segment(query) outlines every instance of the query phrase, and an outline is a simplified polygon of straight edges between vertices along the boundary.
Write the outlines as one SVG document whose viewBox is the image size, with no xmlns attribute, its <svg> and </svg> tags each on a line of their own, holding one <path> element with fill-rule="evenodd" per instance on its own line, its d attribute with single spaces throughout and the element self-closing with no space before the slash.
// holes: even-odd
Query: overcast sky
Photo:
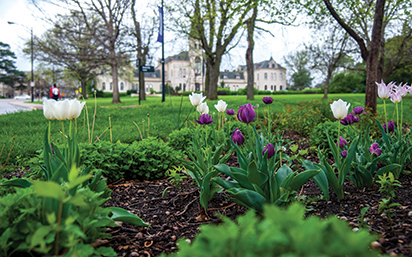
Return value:
<svg viewBox="0 0 412 257">
<path fill-rule="evenodd" d="M 19 70 L 30 71 L 30 58 L 23 55 L 22 50 L 24 42 L 30 39 L 30 28 L 33 27 L 33 31 L 36 36 L 40 35 L 47 29 L 47 24 L 41 20 L 41 14 L 30 4 L 28 0 L 0 0 L 0 41 L 9 44 L 12 51 L 17 55 L 16 65 Z M 272 56 L 276 62 L 283 64 L 283 57 L 289 53 L 298 49 L 302 48 L 303 42 L 311 41 L 310 33 L 307 28 L 301 27 L 286 27 L 278 25 L 273 25 L 270 29 L 275 36 L 274 38 L 268 34 L 263 35 L 255 42 L 254 61 L 258 62 L 269 59 Z M 224 57 L 221 70 L 227 69 L 232 70 L 236 68 L 240 64 L 245 65 L 245 48 L 239 48 L 231 50 L 230 55 Z M 188 47 L 183 44 L 179 48 L 167 42 L 167 37 L 172 35 L 165 31 L 165 57 L 176 54 L 183 50 L 187 50 Z M 143 6 L 146 6 L 149 0 L 139 0 L 138 3 Z M 155 58 L 160 58 L 161 54 L 160 50 L 155 53 Z M 22 25 L 9 25 L 7 21 L 11 21 Z M 167 22 L 167 16 L 164 21 Z M 54 12 L 51 9 L 50 13 Z"/>
</svg>

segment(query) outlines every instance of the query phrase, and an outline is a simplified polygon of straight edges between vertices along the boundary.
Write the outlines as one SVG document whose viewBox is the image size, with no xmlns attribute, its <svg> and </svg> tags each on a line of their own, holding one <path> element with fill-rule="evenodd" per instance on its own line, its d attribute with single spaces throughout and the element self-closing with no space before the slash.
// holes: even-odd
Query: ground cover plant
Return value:
<svg viewBox="0 0 412 257">
<path fill-rule="evenodd" d="M 294 141 L 289 128 L 277 126 L 285 118 L 278 115 L 273 107 L 276 101 L 272 97 L 264 96 L 259 103 L 242 104 L 237 108 L 222 100 L 209 107 L 200 94 L 191 94 L 189 108 L 196 109 L 187 121 L 189 133 L 182 133 L 187 137 L 191 134 L 192 140 L 183 140 L 190 150 L 183 154 L 181 149 L 173 150 L 180 155 L 169 154 L 164 161 L 159 157 L 168 151 L 163 146 L 172 148 L 160 138 L 151 138 L 153 115 L 146 115 L 145 124 L 133 122 L 139 138 L 110 154 L 116 156 L 113 161 L 126 163 L 116 167 L 124 173 L 120 173 L 115 185 L 110 185 L 114 193 L 109 206 L 123 206 L 153 225 L 146 229 L 138 229 L 124 225 L 109 229 L 117 239 L 119 231 L 132 230 L 137 241 L 144 238 L 144 242 L 129 244 L 124 248 L 141 249 L 138 254 L 142 254 L 156 242 L 156 248 L 147 253 L 175 251 L 177 237 L 186 237 L 184 233 L 176 233 L 181 229 L 207 222 L 220 222 L 212 211 L 229 209 L 236 206 L 237 210 L 245 210 L 236 203 L 263 213 L 263 203 L 276 204 L 287 210 L 292 202 L 307 203 L 307 212 L 314 209 L 311 205 L 322 200 L 334 206 L 339 205 L 349 197 L 346 192 L 348 186 L 353 185 L 358 190 L 374 190 L 381 185 L 386 185 L 386 189 L 380 191 L 379 207 L 372 205 L 361 216 L 368 215 L 368 211 L 382 213 L 381 220 L 389 222 L 382 228 L 390 227 L 391 232 L 398 231 L 397 204 L 405 205 L 405 201 L 399 201 L 396 194 L 385 181 L 389 181 L 391 185 L 402 185 L 411 163 L 411 137 L 408 125 L 401 131 L 402 109 L 397 107 L 402 98 L 395 99 L 396 121 L 395 125 L 386 120 L 389 105 L 383 105 L 384 115 L 372 121 L 382 133 L 371 137 L 368 122 L 365 131 L 359 123 L 364 111 L 361 106 L 354 106 L 348 101 L 319 102 L 323 113 L 328 113 L 323 105 L 328 105 L 337 125 L 337 133 L 324 129 L 330 153 L 325 149 L 301 148 L 308 140 Z M 119 188 L 134 188 L 136 183 L 124 181 L 130 178 L 125 175 L 128 167 L 132 173 L 150 162 L 145 160 L 140 163 L 129 157 L 137 154 L 125 155 L 130 146 L 143 144 L 148 146 L 152 160 L 162 160 L 149 166 L 150 174 L 159 174 L 177 177 L 174 172 L 164 172 L 160 169 L 178 170 L 184 173 L 177 190 L 173 190 L 172 185 L 162 181 L 142 181 L 148 186 L 138 187 L 134 194 L 123 194 Z M 48 157 L 55 156 L 62 160 L 83 160 L 86 169 L 87 156 L 95 154 L 96 150 L 92 150 L 81 156 L 80 146 L 69 135 L 69 149 L 63 147 L 63 153 L 55 143 L 61 143 L 45 134 L 43 156 L 47 171 Z M 70 184 L 77 173 L 67 169 L 72 180 L 63 179 L 70 189 L 56 189 L 57 195 L 43 195 L 54 199 L 55 203 L 63 205 L 72 198 L 58 197 L 59 195 L 72 197 Z M 69 133 L 63 125 L 57 135 L 64 143 L 68 135 L 76 134 L 76 140 L 81 137 L 81 130 L 71 122 Z M 183 208 L 176 212 L 165 211 L 166 219 L 158 220 L 163 205 L 175 206 L 178 198 L 182 198 Z M 113 141 L 112 126 L 100 133 L 108 136 L 106 143 L 98 142 L 107 149 L 112 145 L 125 143 Z M 98 178 L 107 168 L 103 154 L 94 165 L 102 164 L 95 172 Z M 155 235 L 170 234 L 175 231 L 168 244 L 158 244 Z M 317 193 L 309 198 L 302 194 L 308 186 Z M 82 182 L 92 179 L 87 172 L 77 174 Z M 122 245 L 111 245 L 118 239 L 105 242 L 124 254 Z M 40 185 L 40 181 L 31 182 L 26 179 L 12 183 Z M 92 146 L 91 133 L 96 133 L 88 129 L 85 138 Z M 187 221 L 182 217 L 192 207 L 191 218 Z M 160 193 L 159 198 L 153 197 L 152 187 L 159 187 L 155 191 Z M 158 214 L 148 217 L 147 212 L 154 208 Z M 139 197 L 147 194 L 151 196 L 141 202 Z M 170 141 L 177 141 L 178 135 L 169 136 Z M 383 246 L 385 241 L 378 241 L 373 246 Z M 391 95 L 398 94 L 401 89 L 391 90 Z M 231 200 L 218 203 L 225 196 Z M 53 177 L 46 172 L 42 179 Z M 197 231 L 190 230 L 192 240 Z M 58 171 L 66 165 L 55 165 Z M 177 158 L 177 165 L 172 161 L 167 158 Z M 347 134 L 343 133 L 342 125 L 347 128 Z M 161 230 L 155 233 L 149 232 L 157 228 Z M 314 106 L 315 102 L 301 104 Z M 6 196 L 14 193 L 3 191 Z M 64 249 L 76 249 L 66 245 Z M 363 248 L 372 255 L 368 247 Z M 332 245 L 340 243 L 331 240 Z M 106 172 L 107 177 L 114 172 Z M 138 211 L 134 206 L 141 206 Z M 82 165 L 76 161 L 78 168 Z M 322 225 L 328 222 L 320 221 Z M 124 200 L 117 200 L 119 196 Z"/>
</svg>

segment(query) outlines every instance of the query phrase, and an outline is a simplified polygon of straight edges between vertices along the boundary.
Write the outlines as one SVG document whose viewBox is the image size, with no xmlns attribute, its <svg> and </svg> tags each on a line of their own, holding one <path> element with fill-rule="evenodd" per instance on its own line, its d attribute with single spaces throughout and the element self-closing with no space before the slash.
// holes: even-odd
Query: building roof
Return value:
<svg viewBox="0 0 412 257">
<path fill-rule="evenodd" d="M 189 57 L 188 51 L 183 51 L 178 54 L 173 56 L 170 56 L 165 59 L 165 63 L 168 63 L 175 60 L 188 61 L 190 60 Z"/>
<path fill-rule="evenodd" d="M 274 69 L 269 67 L 269 63 L 273 60 L 272 56 L 269 60 L 267 60 L 257 63 L 254 64 L 254 69 Z M 241 69 L 243 71 L 247 69 L 246 66 L 247 65 L 240 65 L 240 71 Z M 279 64 L 275 62 L 277 64 L 277 68 L 275 69 L 286 69 L 283 67 Z"/>
<path fill-rule="evenodd" d="M 231 71 L 233 72 L 227 71 L 223 71 L 225 72 L 220 72 L 220 76 L 219 74 L 220 79 L 239 79 L 243 80 L 244 79 L 243 72 L 237 71 Z"/>
</svg>

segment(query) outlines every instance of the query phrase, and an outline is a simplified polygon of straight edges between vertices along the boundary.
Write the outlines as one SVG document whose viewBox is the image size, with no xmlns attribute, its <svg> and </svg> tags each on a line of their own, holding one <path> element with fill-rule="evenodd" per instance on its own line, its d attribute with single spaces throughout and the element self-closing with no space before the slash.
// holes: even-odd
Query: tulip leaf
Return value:
<svg viewBox="0 0 412 257">
<path fill-rule="evenodd" d="M 289 186 L 290 189 L 293 190 L 297 190 L 311 178 L 312 178 L 320 172 L 319 169 L 314 169 L 310 170 L 307 170 L 296 175 L 292 180 Z"/>
<path fill-rule="evenodd" d="M 248 169 L 248 173 L 247 177 L 249 181 L 253 184 L 255 184 L 260 185 L 261 183 L 260 179 L 260 175 L 256 164 L 255 161 L 253 161 L 249 164 Z"/>
<path fill-rule="evenodd" d="M 391 165 L 386 165 L 386 166 L 378 170 L 375 175 L 375 179 L 378 176 L 382 175 L 386 173 L 392 172 L 392 171 L 397 169 L 402 167 L 400 166 L 402 165 L 396 164 L 389 164 Z"/>
<path fill-rule="evenodd" d="M 263 210 L 262 206 L 266 201 L 265 197 L 254 191 L 246 189 L 233 188 L 226 191 L 234 197 L 233 201 L 237 202 L 247 207 L 254 209 L 259 212 L 262 212 Z"/>
<path fill-rule="evenodd" d="M 293 172 L 285 163 L 276 173 L 275 177 L 278 185 L 281 185 L 282 183 L 289 174 L 293 173 Z"/>
<path fill-rule="evenodd" d="M 7 181 L 6 181 L 0 185 L 1 186 L 14 186 L 23 188 L 27 188 L 31 186 L 32 184 L 32 183 L 24 179 L 21 179 L 17 178 L 19 179 L 15 179 Z"/>
<path fill-rule="evenodd" d="M 108 210 L 111 211 L 112 215 L 110 218 L 115 221 L 119 221 L 126 222 L 133 225 L 145 227 L 151 225 L 147 223 L 146 223 L 140 218 L 134 214 L 124 209 L 117 207 L 107 207 Z"/>
<path fill-rule="evenodd" d="M 326 175 L 324 171 L 320 166 L 319 164 L 315 165 L 311 162 L 308 160 L 304 160 L 302 163 L 306 170 L 310 170 L 317 169 L 319 170 L 319 173 L 312 178 L 324 195 L 326 200 L 329 200 L 329 189 L 328 180 Z"/>
<path fill-rule="evenodd" d="M 382 137 L 386 145 L 389 149 L 392 149 L 391 145 L 389 141 L 390 140 L 387 134 L 384 130 L 382 126 L 378 120 L 376 118 L 375 120 L 382 134 Z M 388 126 L 388 124 L 385 125 Z"/>
</svg>

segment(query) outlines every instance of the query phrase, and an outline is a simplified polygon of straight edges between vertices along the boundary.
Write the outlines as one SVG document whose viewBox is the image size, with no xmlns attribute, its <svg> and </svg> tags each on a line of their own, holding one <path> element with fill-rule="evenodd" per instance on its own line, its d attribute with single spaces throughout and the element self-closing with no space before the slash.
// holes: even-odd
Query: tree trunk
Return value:
<svg viewBox="0 0 412 257">
<path fill-rule="evenodd" d="M 85 99 L 89 98 L 87 96 L 87 90 L 86 92 L 87 88 L 86 90 L 87 86 L 87 78 L 80 77 L 82 78 L 80 78 L 81 88 L 81 93 L 84 99 Z"/>
<path fill-rule="evenodd" d="M 248 42 L 248 47 L 246 53 L 247 78 L 247 100 L 253 100 L 254 98 L 254 65 L 253 61 L 254 39 L 254 31 L 255 23 L 257 15 L 257 5 L 253 10 L 253 14 L 249 21 L 247 23 L 247 28 L 248 34 L 247 38 Z"/>
<path fill-rule="evenodd" d="M 210 100 L 217 100 L 217 87 L 219 76 L 220 61 L 217 61 L 213 63 L 212 62 L 208 62 L 208 66 L 207 66 L 209 74 L 209 87 L 207 93 L 207 98 Z"/>
<path fill-rule="evenodd" d="M 205 75 L 204 73 L 205 78 L 204 89 L 203 88 L 205 96 L 207 96 L 207 92 L 209 91 L 210 78 L 209 71 L 208 63 L 208 59 L 207 58 L 205 63 L 206 65 Z"/>
<path fill-rule="evenodd" d="M 331 81 L 332 73 L 333 71 L 331 67 L 328 67 L 327 76 L 326 80 L 325 81 L 325 86 L 323 99 L 328 99 L 328 87 Z"/>
<path fill-rule="evenodd" d="M 119 95 L 118 82 L 118 64 L 116 59 L 114 57 L 111 62 L 112 74 L 112 79 L 113 93 L 113 97 L 112 104 L 121 103 Z"/>
<path fill-rule="evenodd" d="M 374 20 L 372 31 L 372 38 L 368 57 L 366 61 L 367 69 L 366 87 L 365 98 L 365 107 L 370 109 L 374 113 L 376 113 L 377 103 L 377 87 L 376 82 L 378 78 L 378 64 L 380 43 L 382 36 L 383 20 L 384 12 L 385 0 L 377 0 L 376 5 L 375 11 Z"/>
</svg>

